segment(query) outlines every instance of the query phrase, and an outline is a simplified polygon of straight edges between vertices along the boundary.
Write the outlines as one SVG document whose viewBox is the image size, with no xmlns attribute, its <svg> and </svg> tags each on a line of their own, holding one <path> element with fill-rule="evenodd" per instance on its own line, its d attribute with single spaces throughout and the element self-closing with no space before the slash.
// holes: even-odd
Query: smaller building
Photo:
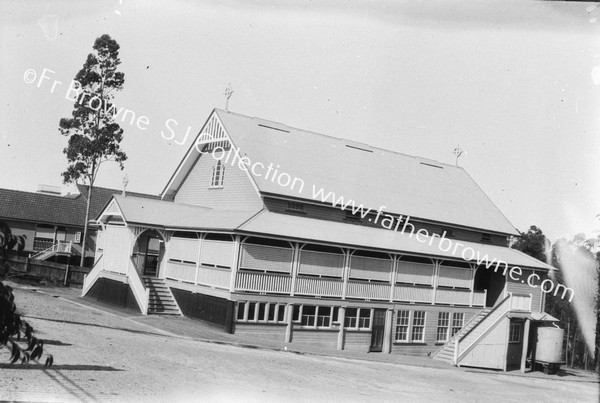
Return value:
<svg viewBox="0 0 600 403">
<path fill-rule="evenodd" d="M 30 192 L 0 188 L 0 220 L 6 222 L 10 227 L 14 235 L 24 236 L 25 244 L 23 255 L 42 260 L 53 260 L 58 262 L 79 265 L 80 261 L 84 227 L 88 187 L 84 185 L 77 185 L 77 192 L 62 195 L 59 187 L 40 185 L 37 192 Z M 97 226 L 93 220 L 102 210 L 115 194 L 122 194 L 120 190 L 98 187 L 94 187 L 92 202 L 90 208 L 90 223 L 86 245 L 86 256 L 85 267 L 93 265 L 96 243 Z M 151 198 L 154 196 L 138 193 L 130 193 L 139 197 Z"/>
</svg>

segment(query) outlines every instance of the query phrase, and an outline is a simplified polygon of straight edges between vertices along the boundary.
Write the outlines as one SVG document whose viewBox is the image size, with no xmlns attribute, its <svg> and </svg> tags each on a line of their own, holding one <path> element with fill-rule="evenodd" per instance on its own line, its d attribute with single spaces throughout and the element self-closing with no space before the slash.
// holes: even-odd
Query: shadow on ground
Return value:
<svg viewBox="0 0 600 403">
<path fill-rule="evenodd" d="M 164 334 L 140 330 L 137 330 L 119 327 L 104 326 L 102 325 L 91 323 L 82 322 L 65 320 L 44 318 L 32 316 L 28 316 L 24 318 L 30 319 L 34 319 L 38 320 L 55 322 L 62 323 L 96 327 L 109 329 L 122 331 L 136 334 L 140 334 L 160 336 L 164 336 Z"/>
<path fill-rule="evenodd" d="M 117 371 L 124 371 L 124 370 L 112 367 L 111 366 L 93 365 L 68 364 L 60 365 L 53 364 L 50 368 L 48 368 L 42 365 L 26 364 L 8 364 L 0 363 L 0 369 L 27 370 L 39 370 L 46 371 L 50 370 L 55 371 L 61 370 L 84 371 L 106 371 L 110 372 Z"/>
</svg>

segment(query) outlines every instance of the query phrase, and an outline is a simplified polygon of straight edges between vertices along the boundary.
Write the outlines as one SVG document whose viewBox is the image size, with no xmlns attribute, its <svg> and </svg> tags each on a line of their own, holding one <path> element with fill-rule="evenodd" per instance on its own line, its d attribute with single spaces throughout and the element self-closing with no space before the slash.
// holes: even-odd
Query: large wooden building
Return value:
<svg viewBox="0 0 600 403">
<path fill-rule="evenodd" d="M 257 335 L 299 347 L 308 344 L 337 349 L 434 356 L 455 364 L 503 369 L 523 364 L 533 326 L 549 319 L 544 313 L 544 294 L 539 287 L 551 267 L 507 246 L 509 237 L 518 233 L 463 168 L 290 127 L 282 124 L 214 109 L 166 186 L 160 200 L 115 195 L 97 218 L 100 230 L 94 268 L 87 277 L 82 294 L 139 309 L 143 313 L 181 314 L 221 325 L 228 332 Z"/>
</svg>

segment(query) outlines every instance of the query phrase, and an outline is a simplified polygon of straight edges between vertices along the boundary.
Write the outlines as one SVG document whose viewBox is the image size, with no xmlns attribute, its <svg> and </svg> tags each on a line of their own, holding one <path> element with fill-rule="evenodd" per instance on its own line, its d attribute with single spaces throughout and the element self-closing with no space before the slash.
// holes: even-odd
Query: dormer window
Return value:
<svg viewBox="0 0 600 403">
<path fill-rule="evenodd" d="M 297 213 L 305 213 L 304 204 L 298 202 L 294 202 L 288 201 L 286 211 Z"/>
<path fill-rule="evenodd" d="M 211 183 L 211 187 L 215 188 L 219 188 L 223 187 L 225 167 L 224 166 L 220 160 L 219 159 L 213 167 Z"/>
</svg>

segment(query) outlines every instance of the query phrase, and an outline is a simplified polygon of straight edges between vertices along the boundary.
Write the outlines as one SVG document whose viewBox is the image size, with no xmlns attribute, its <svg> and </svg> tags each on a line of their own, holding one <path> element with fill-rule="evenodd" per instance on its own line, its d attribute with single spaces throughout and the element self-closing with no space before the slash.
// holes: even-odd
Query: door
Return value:
<svg viewBox="0 0 600 403">
<path fill-rule="evenodd" d="M 372 332 L 371 345 L 369 351 L 372 352 L 382 352 L 383 342 L 384 336 L 386 309 L 374 309 L 373 319 Z"/>
<path fill-rule="evenodd" d="M 147 276 L 152 276 L 156 277 L 158 273 L 158 268 L 160 249 L 160 239 L 156 236 L 148 236 L 147 239 L 145 258 L 144 261 L 143 274 Z"/>
</svg>

